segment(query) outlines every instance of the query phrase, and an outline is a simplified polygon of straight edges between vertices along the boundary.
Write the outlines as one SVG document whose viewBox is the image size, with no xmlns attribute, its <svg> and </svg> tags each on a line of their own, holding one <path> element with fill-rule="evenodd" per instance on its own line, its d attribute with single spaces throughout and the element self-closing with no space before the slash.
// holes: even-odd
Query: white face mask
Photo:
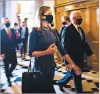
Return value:
<svg viewBox="0 0 100 94">
<path fill-rule="evenodd" d="M 19 27 L 17 26 L 15 26 L 14 29 L 19 29 Z"/>
</svg>

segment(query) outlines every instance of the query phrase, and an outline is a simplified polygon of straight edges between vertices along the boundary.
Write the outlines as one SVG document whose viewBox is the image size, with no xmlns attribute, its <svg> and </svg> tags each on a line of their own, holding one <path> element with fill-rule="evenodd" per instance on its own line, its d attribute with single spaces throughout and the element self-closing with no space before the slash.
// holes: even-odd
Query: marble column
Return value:
<svg viewBox="0 0 100 94">
<path fill-rule="evenodd" d="M 3 12 L 3 3 L 4 2 L 0 1 L 0 29 L 2 29 L 2 24 Z"/>
<path fill-rule="evenodd" d="M 55 4 L 55 0 L 44 0 L 44 4 L 45 6 L 49 6 L 52 12 L 52 14 L 54 18 L 54 20 L 53 21 L 55 26 L 56 26 L 55 23 L 55 9 L 54 8 Z M 62 59 L 60 53 L 59 55 L 59 50 L 55 55 L 55 62 L 60 63 L 62 63 Z"/>
<path fill-rule="evenodd" d="M 4 26 L 3 23 L 3 19 L 6 15 L 5 16 L 6 10 L 6 1 L 2 0 L 0 0 L 0 28 L 1 30 Z"/>
<path fill-rule="evenodd" d="M 45 0 L 36 0 L 35 2 L 34 11 L 33 15 L 34 13 L 33 18 L 34 20 L 32 21 L 36 21 L 35 22 L 34 26 L 38 26 L 39 28 L 39 17 L 38 19 L 39 9 L 42 5 L 43 7 L 44 1 Z"/>
<path fill-rule="evenodd" d="M 15 0 L 16 1 L 11 0 L 7 0 L 9 1 L 6 1 L 6 15 L 5 16 L 9 18 L 11 23 L 11 27 L 13 27 L 13 25 L 17 20 L 17 15 L 16 17 L 17 9 L 17 1 Z"/>
<path fill-rule="evenodd" d="M 54 19 L 53 21 L 55 25 L 55 9 L 54 8 L 55 4 L 55 0 L 44 0 L 44 4 L 42 5 L 49 6 L 52 12 Z"/>
</svg>

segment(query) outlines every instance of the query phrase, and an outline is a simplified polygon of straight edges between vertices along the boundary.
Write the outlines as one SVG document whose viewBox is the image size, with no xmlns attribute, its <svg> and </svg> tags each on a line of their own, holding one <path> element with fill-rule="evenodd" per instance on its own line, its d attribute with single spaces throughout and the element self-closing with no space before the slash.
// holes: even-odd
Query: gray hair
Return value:
<svg viewBox="0 0 100 94">
<path fill-rule="evenodd" d="M 72 11 L 70 15 L 70 19 L 72 23 L 73 22 L 73 18 L 77 16 L 77 14 L 81 14 L 81 12 L 79 11 Z"/>
</svg>

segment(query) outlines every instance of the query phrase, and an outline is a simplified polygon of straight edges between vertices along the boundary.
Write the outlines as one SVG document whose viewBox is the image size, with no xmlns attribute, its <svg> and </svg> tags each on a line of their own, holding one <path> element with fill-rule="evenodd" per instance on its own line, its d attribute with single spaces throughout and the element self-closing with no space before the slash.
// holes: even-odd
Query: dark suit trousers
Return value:
<svg viewBox="0 0 100 94">
<path fill-rule="evenodd" d="M 58 81 L 64 84 L 62 85 L 67 84 L 73 77 L 75 87 L 76 89 L 77 94 L 78 93 L 82 93 L 83 92 L 82 88 L 82 84 L 81 75 L 77 76 L 74 71 L 73 69 L 70 73 L 72 76 L 69 76 L 69 73 L 65 73 L 67 74 L 60 80 Z"/>
<path fill-rule="evenodd" d="M 72 69 L 72 74 L 75 86 L 77 94 L 78 93 L 82 93 L 83 92 L 82 88 L 82 84 L 81 75 L 76 75 L 74 71 Z"/>
<path fill-rule="evenodd" d="M 77 76 L 74 71 L 74 70 L 71 71 L 73 78 L 76 90 L 77 93 L 82 93 L 83 92 L 82 89 L 82 84 L 81 75 Z M 75 65 L 77 65 L 82 69 L 83 69 L 82 66 L 83 68 L 83 63 L 82 63 L 84 59 L 83 56 L 83 54 L 80 54 L 80 56 L 78 55 L 74 56 L 76 55 L 71 55 L 72 60 L 77 64 Z M 69 63 L 65 61 L 66 65 L 67 64 Z M 81 63 L 80 64 L 80 62 L 81 62 Z"/>
<path fill-rule="evenodd" d="M 5 55 L 4 63 L 5 67 L 5 72 L 8 79 L 9 79 L 9 75 L 12 73 L 15 68 L 17 64 L 17 59 L 15 50 L 11 49 L 13 50 L 11 50 L 6 54 Z M 11 65 L 10 66 L 10 64 L 11 64 Z"/>
<path fill-rule="evenodd" d="M 27 40 L 25 39 L 21 39 L 22 46 L 21 49 L 21 56 L 23 52 L 25 56 L 27 44 Z"/>
</svg>

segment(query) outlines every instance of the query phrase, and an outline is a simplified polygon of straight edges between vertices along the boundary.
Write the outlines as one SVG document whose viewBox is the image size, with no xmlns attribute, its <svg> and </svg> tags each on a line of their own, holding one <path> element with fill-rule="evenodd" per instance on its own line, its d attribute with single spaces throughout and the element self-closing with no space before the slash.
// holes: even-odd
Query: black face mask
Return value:
<svg viewBox="0 0 100 94">
<path fill-rule="evenodd" d="M 62 22 L 63 25 L 66 25 L 66 22 Z"/>
<path fill-rule="evenodd" d="M 10 27 L 10 22 L 6 22 L 8 23 L 5 23 L 5 25 L 7 28 Z"/>
<path fill-rule="evenodd" d="M 82 18 L 78 19 L 77 20 L 76 22 L 79 26 L 82 22 Z"/>
<path fill-rule="evenodd" d="M 54 27 L 54 24 L 51 24 L 51 27 Z"/>
<path fill-rule="evenodd" d="M 51 15 L 43 15 L 47 18 L 45 20 L 49 23 L 51 24 L 53 20 L 53 16 Z"/>
</svg>

